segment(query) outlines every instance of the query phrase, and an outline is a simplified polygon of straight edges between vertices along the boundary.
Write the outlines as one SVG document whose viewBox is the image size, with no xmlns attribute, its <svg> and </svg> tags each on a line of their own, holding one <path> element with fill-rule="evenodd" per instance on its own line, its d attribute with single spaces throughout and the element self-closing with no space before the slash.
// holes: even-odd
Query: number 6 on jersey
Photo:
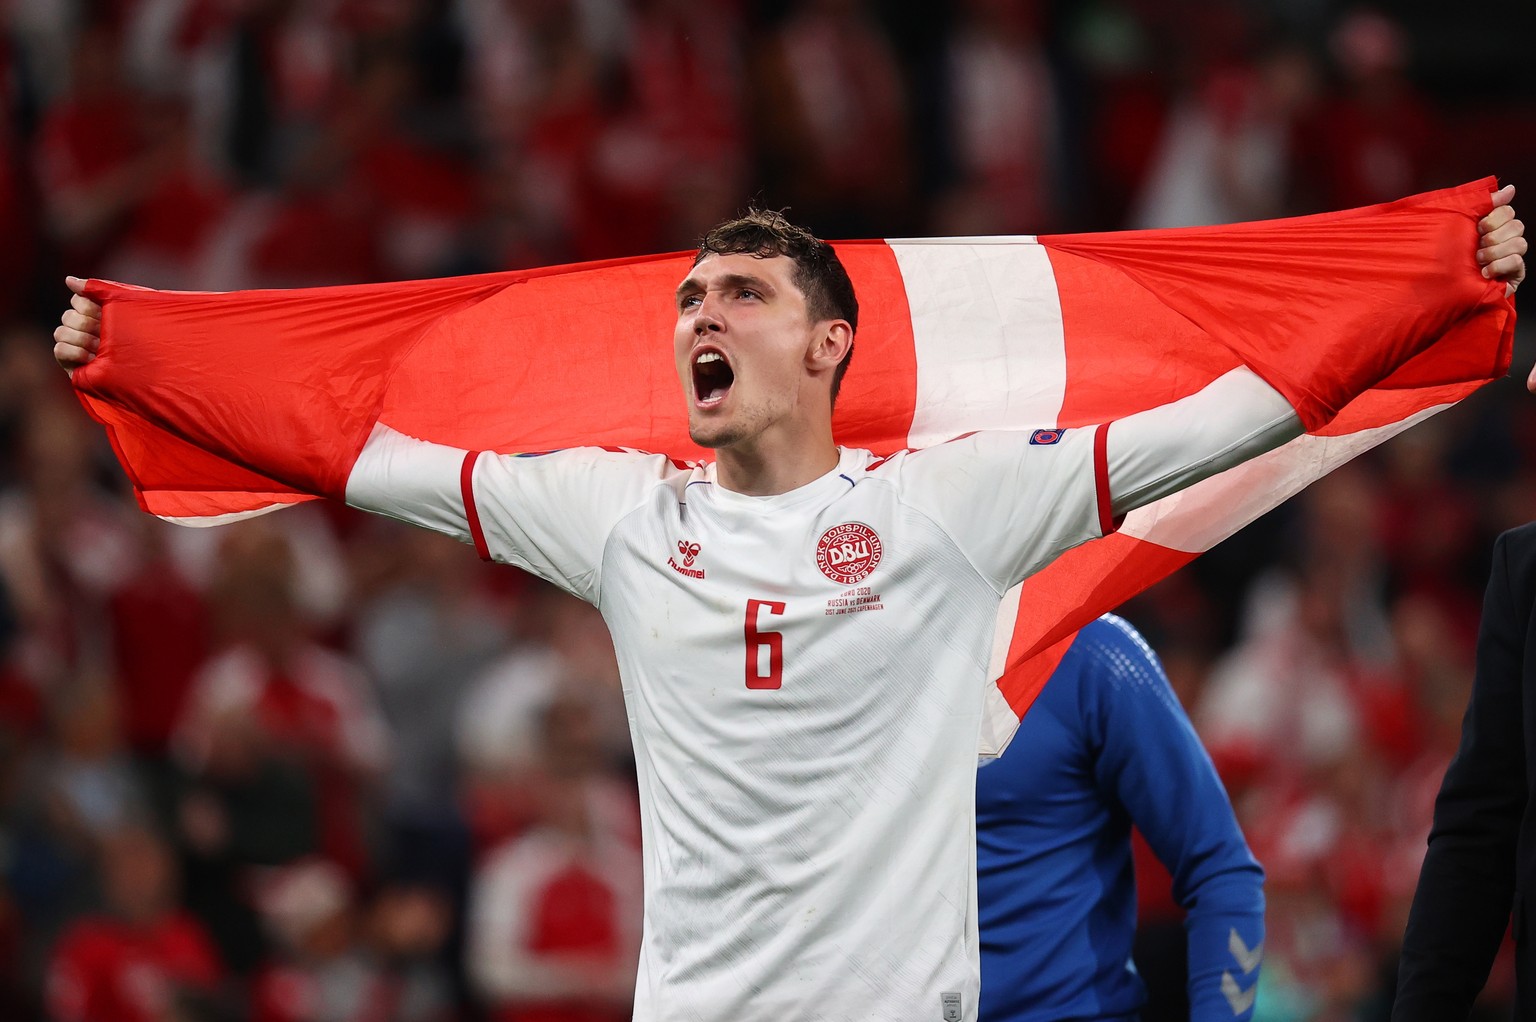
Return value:
<svg viewBox="0 0 1536 1022">
<path fill-rule="evenodd" d="M 787 607 L 784 602 L 748 599 L 744 626 L 745 648 L 745 680 L 747 689 L 780 689 L 782 684 L 783 656 L 783 635 L 778 632 L 757 630 L 761 610 L 773 615 L 782 615 Z M 767 674 L 762 673 L 761 651 L 767 648 Z"/>
</svg>

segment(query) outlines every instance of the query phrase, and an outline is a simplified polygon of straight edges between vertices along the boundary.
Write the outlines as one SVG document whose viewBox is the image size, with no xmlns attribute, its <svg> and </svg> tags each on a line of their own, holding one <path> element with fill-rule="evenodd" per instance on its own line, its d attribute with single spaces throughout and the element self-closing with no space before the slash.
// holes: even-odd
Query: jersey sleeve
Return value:
<svg viewBox="0 0 1536 1022">
<path fill-rule="evenodd" d="M 1104 428 L 1081 429 L 979 432 L 903 456 L 893 468 L 903 501 L 932 518 L 942 527 L 971 563 L 1001 594 L 1063 552 L 1112 529 L 1104 459 Z"/>
<path fill-rule="evenodd" d="M 1230 371 L 1190 396 L 1103 425 L 1075 428 L 980 432 L 905 456 L 898 471 L 904 500 L 938 520 L 982 575 L 1004 592 L 1070 548 L 1113 531 L 1126 513 L 1278 447 L 1302 433 L 1301 422 L 1285 397 L 1247 368 Z"/>
<path fill-rule="evenodd" d="M 1123 807 L 1173 877 L 1175 898 L 1187 910 L 1188 988 L 1192 1021 L 1245 1022 L 1252 1014 L 1264 939 L 1263 871 L 1248 849 L 1221 781 L 1150 648 L 1125 622 L 1108 616 L 1083 631 L 1091 637 L 1090 664 L 1082 674 L 1084 727 L 1096 751 L 1095 779 L 1107 798 Z"/>
<path fill-rule="evenodd" d="M 1108 484 L 1113 514 L 1119 516 L 1274 449 L 1303 433 L 1302 422 L 1287 398 L 1246 366 L 1227 372 L 1200 390 L 1184 398 L 1115 420 L 1105 441 Z"/>
<path fill-rule="evenodd" d="M 521 567 L 594 604 L 598 600 L 603 549 L 615 525 L 680 468 L 663 456 L 593 448 L 578 448 L 535 455 L 503 455 L 463 450 L 418 440 L 379 425 L 368 440 L 347 481 L 347 503 L 450 535 L 474 546 L 482 558 Z"/>
</svg>

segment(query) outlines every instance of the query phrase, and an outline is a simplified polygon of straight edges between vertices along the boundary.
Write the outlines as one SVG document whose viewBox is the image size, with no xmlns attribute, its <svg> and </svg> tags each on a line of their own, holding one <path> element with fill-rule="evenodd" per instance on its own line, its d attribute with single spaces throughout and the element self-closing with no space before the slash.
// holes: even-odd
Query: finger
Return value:
<svg viewBox="0 0 1536 1022">
<path fill-rule="evenodd" d="M 83 294 L 87 285 L 87 279 L 70 275 L 65 278 L 66 286 L 75 294 Z"/>
<path fill-rule="evenodd" d="M 1483 275 L 1490 279 L 1513 281 L 1517 283 L 1523 282 L 1526 271 L 1523 255 L 1510 255 L 1497 260 L 1484 268 Z"/>
<path fill-rule="evenodd" d="M 1481 248 L 1477 254 L 1478 261 L 1489 267 L 1505 257 L 1525 255 L 1528 249 L 1528 240 L 1520 236 L 1502 244 Z"/>
<path fill-rule="evenodd" d="M 84 334 L 99 337 L 100 333 L 100 320 L 91 318 L 71 309 L 63 313 L 61 317 L 61 324 L 65 327 L 70 328 Z"/>
<path fill-rule="evenodd" d="M 1519 255 L 1505 256 L 1484 268 L 1483 275 L 1486 279 L 1508 281 L 1512 281 L 1518 284 L 1523 282 L 1526 276 L 1527 268 L 1524 257 Z"/>
<path fill-rule="evenodd" d="M 54 345 L 53 353 L 57 362 L 67 370 L 73 370 L 87 364 L 95 358 L 94 354 L 77 346 L 61 342 Z"/>
<path fill-rule="evenodd" d="M 96 320 L 101 319 L 101 306 L 97 303 L 81 294 L 72 295 L 70 304 L 72 309 L 85 317 Z M 1488 239 L 1485 235 L 1484 244 L 1488 244 Z"/>
<path fill-rule="evenodd" d="M 1515 212 L 1512 206 L 1505 205 L 1497 207 L 1479 221 L 1478 226 L 1481 233 L 1486 234 L 1501 227 L 1515 219 Z"/>
<path fill-rule="evenodd" d="M 1499 228 L 1485 233 L 1480 240 L 1480 248 L 1486 248 L 1506 242 L 1524 236 L 1524 223 L 1518 219 L 1513 219 Z"/>
<path fill-rule="evenodd" d="M 1505 206 L 1511 204 L 1516 192 L 1514 184 L 1506 184 L 1498 190 L 1490 194 L 1490 197 L 1493 207 Z"/>
<path fill-rule="evenodd" d="M 88 352 L 93 353 L 99 349 L 100 338 L 96 334 L 78 330 L 66 325 L 62 325 L 54 329 L 53 336 L 56 342 L 80 348 Z"/>
</svg>

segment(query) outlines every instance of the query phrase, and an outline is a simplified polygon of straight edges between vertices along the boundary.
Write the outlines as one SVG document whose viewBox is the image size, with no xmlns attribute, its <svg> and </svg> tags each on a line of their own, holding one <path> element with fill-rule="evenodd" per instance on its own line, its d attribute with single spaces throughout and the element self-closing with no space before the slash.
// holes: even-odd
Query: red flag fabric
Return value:
<svg viewBox="0 0 1536 1022">
<path fill-rule="evenodd" d="M 980 429 L 1064 427 L 1108 421 L 1189 395 L 1236 366 L 1247 365 L 1292 401 L 1308 433 L 1280 449 L 1132 514 L 1118 533 L 1072 551 L 1009 595 L 999 619 L 987 748 L 1003 744 L 1077 627 L 1151 584 L 1339 463 L 1507 372 L 1515 316 L 1502 284 L 1482 279 L 1472 256 L 1495 182 L 1488 179 L 1369 208 L 1257 224 L 1109 234 L 849 242 L 837 246 L 862 301 L 857 357 L 836 407 L 837 442 L 885 453 Z M 73 377 L 85 406 L 105 427 L 145 510 L 173 520 L 208 524 L 319 496 L 341 497 L 352 464 L 376 421 L 410 435 L 471 449 L 518 452 L 593 444 L 633 447 L 687 459 L 707 457 L 690 443 L 671 351 L 672 291 L 692 263 L 689 253 L 420 282 L 224 294 L 158 292 L 93 280 L 86 293 L 104 304 L 101 353 Z"/>
</svg>

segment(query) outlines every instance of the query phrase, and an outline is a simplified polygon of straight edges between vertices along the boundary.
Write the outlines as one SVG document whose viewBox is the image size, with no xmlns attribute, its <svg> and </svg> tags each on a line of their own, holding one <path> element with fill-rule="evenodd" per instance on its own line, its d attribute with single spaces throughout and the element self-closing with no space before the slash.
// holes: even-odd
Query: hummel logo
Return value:
<svg viewBox="0 0 1536 1022">
<path fill-rule="evenodd" d="M 1235 1017 L 1243 1014 L 1253 1007 L 1257 991 L 1256 981 L 1245 991 L 1231 971 L 1223 971 L 1221 989 Z M 1259 968 L 1263 957 L 1263 942 L 1251 950 L 1236 929 L 1229 930 L 1229 950 L 1245 976 L 1249 975 Z"/>
<path fill-rule="evenodd" d="M 1229 934 L 1229 950 L 1245 974 L 1253 972 L 1261 963 L 1263 955 L 1263 942 L 1251 950 L 1233 927 Z"/>
<path fill-rule="evenodd" d="M 1243 1014 L 1253 1007 L 1256 998 L 1257 988 L 1256 981 L 1248 990 L 1244 991 L 1229 970 L 1222 975 L 1221 990 L 1235 1016 Z"/>
<path fill-rule="evenodd" d="M 682 558 L 681 565 L 676 558 L 668 557 L 668 566 L 679 573 L 687 577 L 701 580 L 706 577 L 705 569 L 693 567 L 695 559 L 701 551 L 701 546 L 698 542 L 678 541 L 677 549 Z"/>
</svg>

